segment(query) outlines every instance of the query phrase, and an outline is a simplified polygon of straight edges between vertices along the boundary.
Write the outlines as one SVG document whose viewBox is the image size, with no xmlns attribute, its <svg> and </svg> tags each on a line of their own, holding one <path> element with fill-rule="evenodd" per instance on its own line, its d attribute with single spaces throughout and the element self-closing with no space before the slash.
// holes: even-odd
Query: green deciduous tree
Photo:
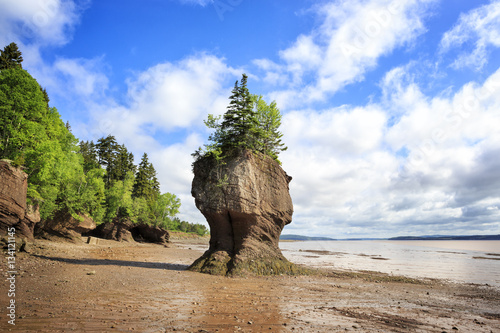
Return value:
<svg viewBox="0 0 500 333">
<path fill-rule="evenodd" d="M 0 70 L 0 157 L 12 160 L 14 164 L 22 166 L 28 175 L 28 200 L 32 203 L 39 204 L 42 219 L 50 217 L 57 211 L 66 211 L 72 214 L 83 213 L 102 215 L 101 203 L 102 199 L 102 190 L 95 179 L 87 178 L 84 173 L 81 157 L 78 153 L 78 141 L 65 125 L 56 109 L 48 106 L 46 97 L 36 80 L 19 66 Z"/>
<path fill-rule="evenodd" d="M 0 133 L 0 154 L 2 158 L 7 158 L 15 161 L 23 159 L 27 150 L 33 150 L 37 144 L 47 140 L 46 126 L 49 120 L 51 110 L 47 107 L 39 85 L 25 70 L 18 68 L 5 69 L 0 71 L 0 120 L 1 124 Z"/>
<path fill-rule="evenodd" d="M 254 107 L 259 128 L 259 137 L 257 150 L 272 157 L 276 160 L 278 160 L 278 154 L 287 149 L 281 139 L 283 135 L 279 130 L 281 123 L 282 116 L 280 111 L 277 107 L 275 100 L 269 104 L 266 103 L 262 96 L 252 95 L 252 102 Z"/>
<path fill-rule="evenodd" d="M 133 154 L 123 145 L 118 144 L 114 136 L 109 136 L 99 139 L 95 145 L 92 141 L 78 141 L 72 133 L 69 124 L 63 122 L 56 108 L 49 106 L 49 97 L 47 93 L 30 74 L 21 68 L 22 56 L 16 45 L 12 43 L 0 51 L 0 159 L 9 159 L 14 166 L 20 166 L 28 175 L 28 202 L 39 205 L 42 221 L 49 218 L 60 212 L 69 213 L 76 218 L 81 214 L 88 214 L 98 223 L 111 221 L 117 217 L 143 223 L 169 227 L 173 225 L 180 208 L 180 199 L 170 193 L 160 194 L 160 187 L 154 167 L 148 160 L 147 153 L 143 156 L 137 174 Z"/>
<path fill-rule="evenodd" d="M 166 192 L 162 194 L 157 197 L 155 201 L 151 205 L 151 215 L 150 219 L 153 225 L 158 226 L 165 228 L 168 228 L 171 223 L 172 219 L 179 213 L 179 209 L 181 205 L 180 199 L 174 194 Z"/>
<path fill-rule="evenodd" d="M 134 220 L 136 216 L 134 209 L 134 202 L 132 198 L 132 190 L 134 182 L 134 175 L 130 170 L 123 180 L 116 180 L 106 191 L 106 208 L 105 222 L 111 222 L 115 217 L 128 218 Z"/>
</svg>

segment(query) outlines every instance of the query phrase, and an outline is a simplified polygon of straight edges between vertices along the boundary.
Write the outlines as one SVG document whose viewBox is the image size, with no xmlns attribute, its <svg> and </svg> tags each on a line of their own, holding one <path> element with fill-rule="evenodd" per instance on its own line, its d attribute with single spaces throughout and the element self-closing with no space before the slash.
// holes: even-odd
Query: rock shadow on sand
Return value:
<svg viewBox="0 0 500 333">
<path fill-rule="evenodd" d="M 35 255 L 33 256 L 41 259 L 72 264 L 78 265 L 101 266 L 112 266 L 133 267 L 155 269 L 160 269 L 176 271 L 182 271 L 186 270 L 190 265 L 177 264 L 154 262 L 129 261 L 125 260 L 103 259 L 76 259 L 70 258 L 54 257 L 39 255 Z"/>
</svg>

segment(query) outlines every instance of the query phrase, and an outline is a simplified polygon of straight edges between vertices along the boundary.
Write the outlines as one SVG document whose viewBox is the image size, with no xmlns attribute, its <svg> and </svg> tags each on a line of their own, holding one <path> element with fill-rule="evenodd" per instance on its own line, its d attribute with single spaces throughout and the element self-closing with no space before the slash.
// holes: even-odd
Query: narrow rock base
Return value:
<svg viewBox="0 0 500 333">
<path fill-rule="evenodd" d="M 314 271 L 297 265 L 290 262 L 284 257 L 261 257 L 251 259 L 245 258 L 238 258 L 238 256 L 232 258 L 228 252 L 222 251 L 213 252 L 207 251 L 204 255 L 197 259 L 187 270 L 215 275 L 238 276 L 258 276 L 281 275 L 311 275 Z"/>
</svg>

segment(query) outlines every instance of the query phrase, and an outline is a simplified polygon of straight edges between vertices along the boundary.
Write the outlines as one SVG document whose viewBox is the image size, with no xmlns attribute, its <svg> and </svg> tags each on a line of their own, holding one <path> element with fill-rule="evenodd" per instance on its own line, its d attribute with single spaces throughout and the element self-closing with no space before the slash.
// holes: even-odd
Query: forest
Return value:
<svg viewBox="0 0 500 333">
<path fill-rule="evenodd" d="M 143 154 L 138 165 L 134 165 L 134 155 L 112 135 L 100 138 L 96 142 L 79 140 L 72 134 L 70 123 L 64 123 L 56 108 L 50 105 L 50 100 L 46 90 L 22 67 L 23 55 L 14 42 L 0 51 L 0 159 L 9 160 L 13 166 L 22 168 L 28 175 L 28 190 L 27 195 L 29 203 L 39 207 L 42 220 L 52 218 L 56 213 L 65 212 L 78 219 L 81 214 L 89 216 L 98 224 L 110 222 L 116 218 L 127 219 L 133 222 L 156 226 L 175 231 L 191 232 L 201 235 L 207 234 L 209 230 L 203 225 L 182 221 L 177 217 L 181 203 L 176 195 L 168 192 L 161 193 L 156 171 L 147 154 Z"/>
</svg>

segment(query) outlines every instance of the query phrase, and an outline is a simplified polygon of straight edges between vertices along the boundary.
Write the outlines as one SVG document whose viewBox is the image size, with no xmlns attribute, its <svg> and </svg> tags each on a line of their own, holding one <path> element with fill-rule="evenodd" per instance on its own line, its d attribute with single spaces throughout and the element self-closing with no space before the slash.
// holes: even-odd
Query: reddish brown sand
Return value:
<svg viewBox="0 0 500 333">
<path fill-rule="evenodd" d="M 494 287 L 448 283 L 441 281 L 418 281 L 370 272 L 359 273 L 331 272 L 319 276 L 230 278 L 193 273 L 185 270 L 202 252 L 202 247 L 193 240 L 174 240 L 169 248 L 158 245 L 130 244 L 107 241 L 97 245 L 79 245 L 41 241 L 31 248 L 30 253 L 19 253 L 16 262 L 18 273 L 16 284 L 16 326 L 8 324 L 6 305 L 8 301 L 6 280 L 2 279 L 0 294 L 1 310 L 0 331 L 29 332 L 118 332 L 126 331 L 147 332 L 416 332 L 500 332 L 500 291 Z M 6 265 L 3 259 L 1 275 L 6 276 Z"/>
</svg>

